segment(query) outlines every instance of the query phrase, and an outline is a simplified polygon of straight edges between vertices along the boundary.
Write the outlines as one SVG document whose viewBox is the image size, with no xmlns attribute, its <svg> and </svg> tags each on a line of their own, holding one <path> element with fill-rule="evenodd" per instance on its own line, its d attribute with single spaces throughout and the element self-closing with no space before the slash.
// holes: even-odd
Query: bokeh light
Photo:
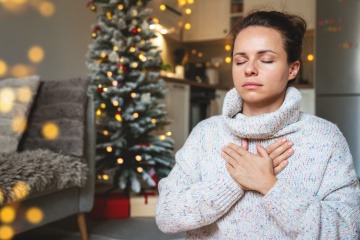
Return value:
<svg viewBox="0 0 360 240">
<path fill-rule="evenodd" d="M 225 60 L 226 63 L 231 63 L 231 57 L 226 57 Z"/>
<path fill-rule="evenodd" d="M 29 187 L 27 183 L 20 181 L 14 185 L 12 191 L 13 189 L 13 198 L 16 200 L 22 199 L 26 197 L 29 193 L 30 188 Z"/>
<path fill-rule="evenodd" d="M 56 139 L 59 135 L 60 133 L 59 128 L 56 123 L 50 122 L 48 122 L 44 124 L 42 128 L 42 134 L 45 139 L 52 140 Z"/>
<path fill-rule="evenodd" d="M 12 76 L 19 78 L 29 76 L 31 72 L 30 67 L 29 69 L 26 65 L 22 64 L 17 64 L 11 68 L 11 72 Z"/>
<path fill-rule="evenodd" d="M 41 222 L 42 221 L 44 216 L 42 210 L 36 207 L 31 207 L 33 208 L 29 208 L 26 213 L 26 217 L 27 221 L 33 224 L 37 224 Z"/>
<path fill-rule="evenodd" d="M 15 207 L 9 206 L 4 206 L 0 211 L 0 221 L 4 223 L 9 223 L 13 222 L 16 216 L 16 212 L 14 208 Z"/>
<path fill-rule="evenodd" d="M 17 98 L 20 102 L 27 103 L 32 99 L 32 92 L 30 88 L 24 86 L 19 88 L 17 94 Z"/>
<path fill-rule="evenodd" d="M 10 226 L 4 225 L 2 226 L 0 226 L 0 233 L 1 239 L 9 239 L 13 238 L 14 234 L 14 230 Z"/>
<path fill-rule="evenodd" d="M 30 61 L 34 63 L 38 63 L 42 61 L 44 58 L 45 53 L 44 52 L 43 48 L 39 46 L 32 46 L 28 51 L 28 57 Z"/>
<path fill-rule="evenodd" d="M 190 23 L 186 23 L 184 26 L 184 27 L 186 30 L 190 30 L 191 28 L 191 24 Z"/>
<path fill-rule="evenodd" d="M 55 6 L 52 2 L 46 1 L 42 2 L 41 2 L 39 6 L 38 10 L 42 16 L 47 17 L 52 17 L 50 16 L 54 15 L 55 11 Z"/>
<path fill-rule="evenodd" d="M 311 62 L 312 61 L 314 60 L 314 55 L 313 54 L 309 54 L 307 57 L 307 60 Z"/>
<path fill-rule="evenodd" d="M 118 164 L 123 164 L 124 162 L 123 158 L 118 158 L 117 161 Z"/>
<path fill-rule="evenodd" d="M 11 110 L 13 107 L 14 101 L 16 96 L 14 91 L 12 88 L 6 87 L 1 89 L 0 90 L 0 112 L 4 112 L 5 113 L 11 111 Z"/>
<path fill-rule="evenodd" d="M 226 46 L 225 44 L 225 49 L 226 51 L 230 51 L 231 49 L 231 47 L 228 43 Z"/>
<path fill-rule="evenodd" d="M 0 77 L 3 76 L 5 76 L 7 72 L 8 68 L 7 63 L 4 61 L 0 59 Z"/>
<path fill-rule="evenodd" d="M 26 118 L 25 118 L 21 116 L 17 116 L 12 119 L 12 130 L 17 133 L 23 133 L 25 130 L 27 126 L 27 123 Z"/>
</svg>

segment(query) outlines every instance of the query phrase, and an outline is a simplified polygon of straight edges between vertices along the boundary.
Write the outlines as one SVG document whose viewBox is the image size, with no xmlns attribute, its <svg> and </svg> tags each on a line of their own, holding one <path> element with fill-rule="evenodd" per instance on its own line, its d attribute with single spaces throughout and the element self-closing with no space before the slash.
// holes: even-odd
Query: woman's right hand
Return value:
<svg viewBox="0 0 360 240">
<path fill-rule="evenodd" d="M 290 147 L 294 146 L 292 142 L 287 140 L 283 138 L 279 140 L 266 147 L 266 149 L 269 155 L 273 162 L 274 174 L 276 175 L 282 171 L 288 164 L 288 163 L 287 159 L 293 155 L 295 151 Z M 243 140 L 241 145 L 244 149 L 248 150 L 248 140 Z"/>
</svg>

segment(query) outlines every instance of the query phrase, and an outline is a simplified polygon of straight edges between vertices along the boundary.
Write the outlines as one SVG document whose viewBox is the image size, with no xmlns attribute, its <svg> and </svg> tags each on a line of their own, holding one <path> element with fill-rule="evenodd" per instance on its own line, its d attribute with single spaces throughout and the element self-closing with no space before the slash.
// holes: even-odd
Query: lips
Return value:
<svg viewBox="0 0 360 240">
<path fill-rule="evenodd" d="M 258 88 L 262 86 L 262 84 L 255 82 L 246 82 L 243 86 L 244 88 L 249 89 L 254 89 Z"/>
</svg>

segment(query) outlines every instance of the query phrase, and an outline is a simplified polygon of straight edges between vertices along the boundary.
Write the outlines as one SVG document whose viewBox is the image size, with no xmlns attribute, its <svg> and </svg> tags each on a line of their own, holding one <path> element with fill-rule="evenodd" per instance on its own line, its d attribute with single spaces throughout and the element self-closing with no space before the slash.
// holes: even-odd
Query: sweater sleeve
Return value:
<svg viewBox="0 0 360 240">
<path fill-rule="evenodd" d="M 156 222 L 160 230 L 167 233 L 172 233 L 186 231 L 208 225 L 214 222 L 227 212 L 231 208 L 233 204 L 239 200 L 244 193 L 237 183 L 233 180 L 226 170 L 224 161 L 224 170 L 219 172 L 214 170 L 213 179 L 210 181 L 202 181 L 200 173 L 201 169 L 197 167 L 201 158 L 206 158 L 205 150 L 202 146 L 203 135 L 205 130 L 198 124 L 194 129 L 188 138 L 182 149 L 180 149 L 176 155 L 176 163 L 169 176 L 163 179 L 159 183 L 159 197 L 156 210 Z"/>
<path fill-rule="evenodd" d="M 306 195 L 298 192 L 282 180 L 278 180 L 274 187 L 264 196 L 263 200 L 266 210 L 270 215 L 288 235 L 292 236 L 297 239 L 347 239 L 352 240 L 359 239 L 360 235 L 360 188 L 354 168 L 351 155 L 346 141 L 341 132 L 337 129 L 337 137 L 333 153 L 330 158 L 318 192 L 315 196 Z"/>
</svg>

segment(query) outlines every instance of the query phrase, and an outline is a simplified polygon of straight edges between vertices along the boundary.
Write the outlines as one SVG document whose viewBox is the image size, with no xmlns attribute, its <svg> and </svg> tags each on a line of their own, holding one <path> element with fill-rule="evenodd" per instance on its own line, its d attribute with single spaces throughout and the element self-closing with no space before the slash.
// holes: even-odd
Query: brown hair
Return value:
<svg viewBox="0 0 360 240">
<path fill-rule="evenodd" d="M 287 59 L 288 63 L 292 63 L 297 60 L 301 61 L 302 44 L 302 40 L 307 27 L 305 20 L 299 16 L 276 11 L 255 11 L 246 16 L 242 21 L 240 21 L 233 26 L 229 34 L 233 39 L 232 43 L 234 48 L 234 43 L 237 36 L 241 30 L 251 26 L 260 26 L 270 28 L 279 31 L 282 37 L 284 49 L 287 54 Z M 233 57 L 233 51 L 232 54 Z"/>
</svg>

